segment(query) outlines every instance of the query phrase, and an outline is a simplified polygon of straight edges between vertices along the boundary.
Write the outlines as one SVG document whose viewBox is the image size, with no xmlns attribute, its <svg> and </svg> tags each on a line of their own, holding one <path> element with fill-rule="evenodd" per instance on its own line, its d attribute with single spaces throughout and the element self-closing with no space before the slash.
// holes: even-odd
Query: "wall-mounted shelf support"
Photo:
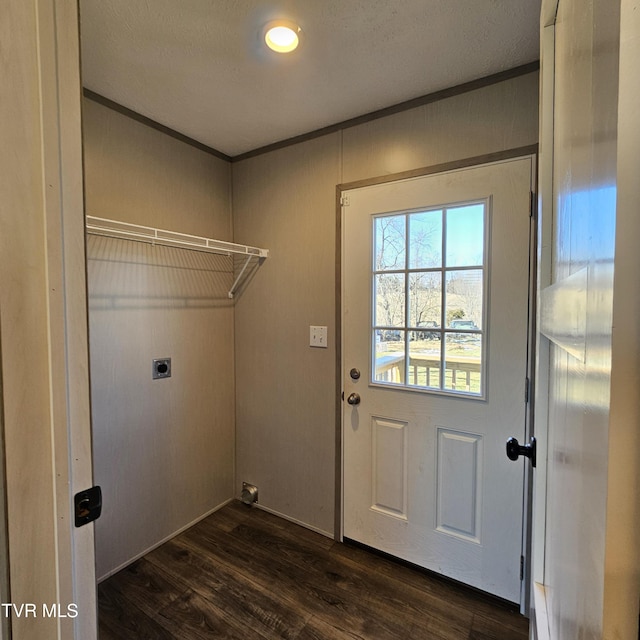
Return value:
<svg viewBox="0 0 640 640">
<path fill-rule="evenodd" d="M 242 265 L 228 293 L 229 298 L 233 298 L 243 281 L 243 277 L 248 276 L 251 271 L 246 271 L 251 264 L 256 266 L 264 261 L 269 255 L 269 251 L 265 249 L 203 237 L 128 223 L 92 216 L 86 216 L 86 230 L 89 234 L 129 240 L 151 244 L 185 249 L 229 256 L 246 256 L 246 260 L 241 260 Z"/>
</svg>

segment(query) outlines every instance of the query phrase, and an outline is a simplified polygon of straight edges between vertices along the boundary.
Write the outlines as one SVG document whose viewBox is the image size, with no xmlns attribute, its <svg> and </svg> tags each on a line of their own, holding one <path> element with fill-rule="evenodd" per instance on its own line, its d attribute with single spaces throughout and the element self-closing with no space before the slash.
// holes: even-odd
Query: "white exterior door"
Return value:
<svg viewBox="0 0 640 640">
<path fill-rule="evenodd" d="M 533 159 L 529 157 L 346 191 L 343 210 L 343 509 L 344 536 L 506 599 L 520 602 L 524 464 L 507 460 L 504 442 L 512 435 L 525 442 L 530 222 Z"/>
</svg>

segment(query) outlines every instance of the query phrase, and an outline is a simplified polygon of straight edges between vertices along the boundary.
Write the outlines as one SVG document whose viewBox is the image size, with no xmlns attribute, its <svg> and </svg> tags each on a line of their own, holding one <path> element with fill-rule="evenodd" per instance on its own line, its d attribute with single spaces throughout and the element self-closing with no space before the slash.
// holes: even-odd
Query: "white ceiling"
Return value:
<svg viewBox="0 0 640 640">
<path fill-rule="evenodd" d="M 392 105 L 537 60 L 540 0 L 80 0 L 83 84 L 88 89 L 228 155 L 234 156 Z M 262 25 L 275 18 L 294 19 L 303 29 L 303 44 L 289 57 L 266 50 L 260 40 Z"/>
</svg>

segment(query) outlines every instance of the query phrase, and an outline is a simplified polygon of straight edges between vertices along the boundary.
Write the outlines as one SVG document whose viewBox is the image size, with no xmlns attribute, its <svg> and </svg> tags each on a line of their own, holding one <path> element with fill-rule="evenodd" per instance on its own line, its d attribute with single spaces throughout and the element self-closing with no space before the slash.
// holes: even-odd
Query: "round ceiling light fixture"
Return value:
<svg viewBox="0 0 640 640">
<path fill-rule="evenodd" d="M 284 20 L 277 20 L 268 23 L 264 29 L 264 39 L 267 46 L 272 50 L 279 53 L 288 53 L 294 51 L 300 43 L 301 29 L 298 25 L 290 21 Z"/>
</svg>

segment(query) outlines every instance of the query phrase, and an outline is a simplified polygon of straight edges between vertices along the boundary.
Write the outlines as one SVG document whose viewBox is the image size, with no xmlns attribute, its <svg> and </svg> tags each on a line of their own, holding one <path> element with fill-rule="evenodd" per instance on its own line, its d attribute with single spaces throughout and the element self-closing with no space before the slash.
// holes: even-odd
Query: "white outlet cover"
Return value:
<svg viewBox="0 0 640 640">
<path fill-rule="evenodd" d="M 327 326 L 310 326 L 310 346 L 312 347 L 327 348 Z"/>
</svg>

